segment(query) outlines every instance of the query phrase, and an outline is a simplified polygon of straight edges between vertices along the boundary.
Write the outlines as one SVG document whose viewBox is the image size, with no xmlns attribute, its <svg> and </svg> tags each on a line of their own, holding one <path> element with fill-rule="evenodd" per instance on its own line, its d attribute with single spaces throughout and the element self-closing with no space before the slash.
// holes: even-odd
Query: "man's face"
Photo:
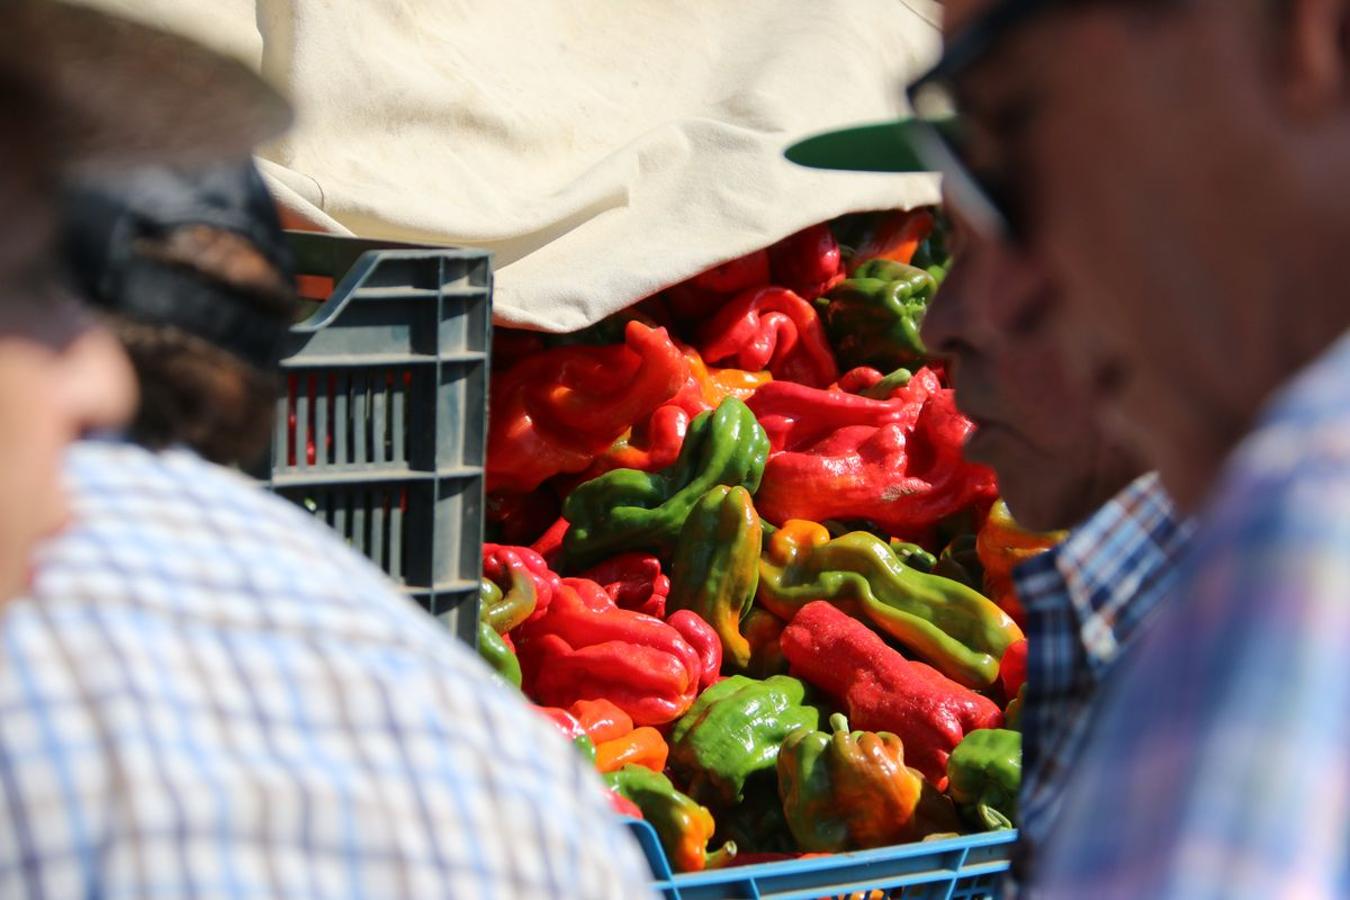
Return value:
<svg viewBox="0 0 1350 900">
<path fill-rule="evenodd" d="M 40 178 L 24 182 L 11 167 L 7 176 L 0 176 L 0 195 L 6 211 L 5 224 L 0 225 L 0 601 L 12 598 L 25 588 L 35 545 L 61 528 L 70 514 L 60 480 L 60 462 L 65 446 L 87 431 L 121 425 L 134 410 L 135 390 L 132 372 L 119 346 L 110 335 L 82 320 L 75 304 L 61 299 L 44 274 L 51 254 L 51 212 L 45 193 L 36 188 Z"/>
<path fill-rule="evenodd" d="M 924 344 L 949 359 L 958 406 L 977 426 L 965 448 L 967 457 L 992 467 L 998 475 L 1001 493 L 1022 526 L 1043 531 L 1072 527 L 1084 520 L 1141 470 L 1097 424 L 1089 395 L 1067 373 L 1043 312 L 1058 301 L 1044 271 L 1033 259 L 1006 246 L 973 238 L 958 222 L 952 269 L 924 320 Z"/>
<path fill-rule="evenodd" d="M 972 121 L 972 169 L 1014 185 L 1026 249 L 1042 261 L 1058 292 L 1037 314 L 1049 319 L 1063 358 L 1092 405 L 1145 452 L 1183 502 L 1202 497 L 1210 472 L 1196 473 L 1193 450 L 1200 432 L 1232 438 L 1244 428 L 1220 400 L 1232 376 L 1232 348 L 1224 342 L 1224 308 L 1271 288 L 1251 240 L 1274 197 L 1251 174 L 1263 170 L 1257 67 L 1242 62 L 1252 39 L 1243 16 L 1218 15 L 1204 1 L 1161 10 L 1123 2 L 1044 13 L 1010 34 L 960 80 L 961 96 Z M 989 0 L 951 0 L 947 10 L 956 30 L 990 5 Z M 1047 303 L 1030 292 L 1023 303 Z"/>
</svg>

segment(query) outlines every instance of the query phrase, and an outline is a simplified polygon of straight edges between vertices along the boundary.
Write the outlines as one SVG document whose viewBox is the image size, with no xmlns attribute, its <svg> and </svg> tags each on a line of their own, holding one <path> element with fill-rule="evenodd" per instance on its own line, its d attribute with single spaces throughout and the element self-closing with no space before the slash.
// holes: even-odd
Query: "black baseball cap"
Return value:
<svg viewBox="0 0 1350 900">
<path fill-rule="evenodd" d="M 248 160 L 205 168 L 151 167 L 130 171 L 115 178 L 88 178 L 72 183 L 65 193 L 63 208 L 64 260 L 76 288 L 91 306 L 143 324 L 174 326 L 229 352 L 260 370 L 274 368 L 294 309 L 290 293 L 265 297 L 228 283 L 188 263 L 178 264 L 145 252 L 145 246 L 183 227 L 202 226 L 237 234 L 269 262 L 280 284 L 293 285 L 293 263 L 275 205 L 255 165 Z"/>
</svg>

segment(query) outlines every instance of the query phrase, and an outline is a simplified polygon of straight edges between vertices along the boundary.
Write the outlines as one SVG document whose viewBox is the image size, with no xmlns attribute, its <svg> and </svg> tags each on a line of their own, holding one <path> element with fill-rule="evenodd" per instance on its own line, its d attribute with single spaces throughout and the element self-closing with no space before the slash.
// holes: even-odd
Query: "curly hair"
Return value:
<svg viewBox="0 0 1350 900">
<path fill-rule="evenodd" d="M 185 444 L 210 461 L 224 465 L 246 466 L 256 461 L 266 449 L 272 430 L 274 405 L 281 379 L 275 371 L 262 371 L 233 354 L 176 326 L 134 320 L 110 313 L 108 324 L 121 340 L 136 370 L 142 401 L 129 433 L 133 440 L 152 449 Z M 296 306 L 293 292 L 283 275 L 244 238 L 234 233 L 204 226 L 189 226 L 137 243 L 136 253 L 159 264 L 183 269 L 203 279 L 220 283 L 231 289 L 231 296 L 275 320 L 278 330 L 284 330 L 294 318 Z"/>
</svg>

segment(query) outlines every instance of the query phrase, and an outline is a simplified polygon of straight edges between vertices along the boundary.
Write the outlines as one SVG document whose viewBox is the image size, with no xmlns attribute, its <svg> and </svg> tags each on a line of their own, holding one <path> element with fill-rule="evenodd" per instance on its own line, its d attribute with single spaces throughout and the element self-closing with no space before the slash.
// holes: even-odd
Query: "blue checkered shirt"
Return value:
<svg viewBox="0 0 1350 900">
<path fill-rule="evenodd" d="M 1350 341 L 1347 337 L 1305 371 L 1271 404 L 1254 430 L 1231 455 L 1214 489 L 1175 587 L 1146 633 L 1120 662 L 1036 875 L 1037 896 L 1113 898 L 1313 898 L 1350 896 L 1350 534 Z"/>
<path fill-rule="evenodd" d="M 75 448 L 68 467 L 77 517 L 73 528 L 44 550 L 31 596 L 5 613 L 0 651 L 0 898 L 406 898 L 630 898 L 650 895 L 650 875 L 632 838 L 608 809 L 599 780 L 555 730 L 438 625 L 392 588 L 375 568 L 303 512 L 184 451 L 154 454 L 125 445 L 91 444 Z"/>
<path fill-rule="evenodd" d="M 1156 474 L 1140 476 L 1071 533 L 1062 544 L 1025 562 L 1013 573 L 1016 590 L 1026 612 L 1028 643 L 1027 678 L 1023 710 L 1023 779 L 1020 803 L 1021 871 L 1025 876 L 1058 813 L 1066 779 L 1078 760 L 1100 688 L 1108 678 L 1121 652 L 1132 644 L 1176 578 L 1176 563 L 1194 529 L 1178 517 Z"/>
</svg>

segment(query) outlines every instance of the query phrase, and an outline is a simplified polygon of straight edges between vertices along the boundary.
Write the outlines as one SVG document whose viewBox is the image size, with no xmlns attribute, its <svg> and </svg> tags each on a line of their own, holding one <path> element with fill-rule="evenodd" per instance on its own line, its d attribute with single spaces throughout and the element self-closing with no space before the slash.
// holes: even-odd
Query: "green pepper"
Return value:
<svg viewBox="0 0 1350 900">
<path fill-rule="evenodd" d="M 896 735 L 885 732 L 850 732 L 845 716 L 837 714 L 830 717 L 830 733 L 800 729 L 784 741 L 777 761 L 780 795 L 788 824 L 799 845 L 808 852 L 839 852 L 872 848 L 918 840 L 932 833 L 948 833 L 958 829 L 953 806 L 917 771 L 905 765 L 903 744 Z"/>
<path fill-rule="evenodd" d="M 712 626 L 721 640 L 724 660 L 739 669 L 744 669 L 750 661 L 751 646 L 740 630 L 740 623 L 753 601 L 759 577 L 759 561 L 762 544 L 762 528 L 749 491 L 742 487 L 719 485 L 705 494 L 692 509 L 682 528 L 671 572 L 671 588 L 667 601 L 668 611 L 691 609 Z"/>
<path fill-rule="evenodd" d="M 500 634 L 504 634 L 516 627 L 534 612 L 538 598 L 537 587 L 526 569 L 509 569 L 510 586 L 505 592 L 492 580 L 485 578 L 481 581 L 479 618 L 480 622 L 487 624 Z"/>
<path fill-rule="evenodd" d="M 779 798 L 776 768 L 754 774 L 747 780 L 744 790 L 744 801 L 717 812 L 717 840 L 734 842 L 740 854 L 755 853 L 792 854 L 798 852 L 798 847 L 789 827 Z"/>
<path fill-rule="evenodd" d="M 827 332 L 842 368 L 868 366 L 888 371 L 921 362 L 927 353 L 920 336 L 920 325 L 938 285 L 933 277 L 923 269 L 886 259 L 874 259 L 862 264 L 851 277 L 835 287 L 820 301 Z"/>
<path fill-rule="evenodd" d="M 643 817 L 654 828 L 672 866 L 676 872 L 690 872 L 722 866 L 735 857 L 737 849 L 734 843 L 728 843 L 710 854 L 706 847 L 715 832 L 715 823 L 709 810 L 675 788 L 668 777 L 641 766 L 629 765 L 603 776 L 608 786 L 640 809 Z"/>
<path fill-rule="evenodd" d="M 860 396 L 883 401 L 890 399 L 896 391 L 908 385 L 914 375 L 908 368 L 898 368 L 870 387 L 863 390 Z"/>
<path fill-rule="evenodd" d="M 892 550 L 901 561 L 910 568 L 927 573 L 932 573 L 937 563 L 937 557 L 917 544 L 902 541 L 892 538 L 889 543 Z"/>
<path fill-rule="evenodd" d="M 769 450 L 768 437 L 744 402 L 730 396 L 714 411 L 703 412 L 692 421 L 676 463 L 659 473 L 647 473 L 632 469 L 613 470 L 576 488 L 564 504 L 564 518 L 571 524 L 563 543 L 568 564 L 575 569 L 584 569 L 612 555 L 629 550 L 647 550 L 669 557 L 691 510 L 703 495 L 717 485 L 741 486 L 753 493 L 758 489 Z"/>
<path fill-rule="evenodd" d="M 723 679 L 706 690 L 675 726 L 671 736 L 671 767 L 689 786 L 691 795 L 712 806 L 728 806 L 742 801 L 744 784 L 752 774 L 774 768 L 781 743 L 791 733 L 800 728 L 814 729 L 819 721 L 819 710 L 805 704 L 806 688 L 802 681 L 780 674 L 761 681 L 738 675 Z"/>
<path fill-rule="evenodd" d="M 983 568 L 978 555 L 977 546 L 977 536 L 973 534 L 963 534 L 953 539 L 942 551 L 932 569 L 932 574 L 958 582 L 974 590 L 981 590 L 983 586 Z"/>
<path fill-rule="evenodd" d="M 588 763 L 592 765 L 596 764 L 597 754 L 597 750 L 594 742 L 591 737 L 584 733 L 577 735 L 573 740 L 573 745 L 586 761 Z"/>
<path fill-rule="evenodd" d="M 781 619 L 790 620 L 798 609 L 814 600 L 824 599 L 869 622 L 909 648 L 954 681 L 974 689 L 988 688 L 998 678 L 1000 662 L 1007 647 L 1024 636 L 1014 621 L 995 604 L 964 584 L 913 569 L 902 563 L 888 543 L 866 532 L 856 532 L 830 540 L 827 531 L 819 524 L 797 521 L 775 533 L 762 557 L 758 602 Z"/>
<path fill-rule="evenodd" d="M 1016 820 L 1022 765 L 1022 746 L 1020 732 L 1004 729 L 981 729 L 969 733 L 953 751 L 948 762 L 949 793 L 967 819 L 986 830 L 1012 829 Z"/>
<path fill-rule="evenodd" d="M 486 622 L 479 622 L 477 637 L 479 655 L 499 676 L 517 688 L 522 685 L 522 671 L 518 660 L 505 638 Z"/>
</svg>

